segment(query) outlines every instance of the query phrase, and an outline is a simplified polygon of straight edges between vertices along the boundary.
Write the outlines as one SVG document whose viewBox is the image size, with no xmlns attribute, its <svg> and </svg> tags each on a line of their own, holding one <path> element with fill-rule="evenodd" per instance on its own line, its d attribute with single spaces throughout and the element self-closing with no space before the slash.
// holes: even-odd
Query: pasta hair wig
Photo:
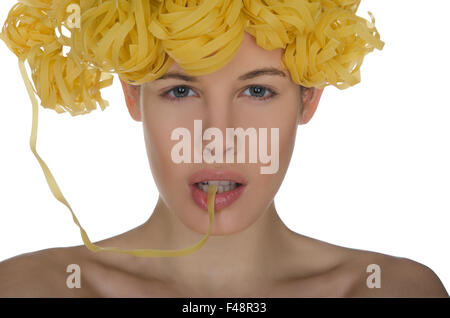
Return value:
<svg viewBox="0 0 450 318">
<path fill-rule="evenodd" d="M 11 9 L 4 24 L 0 37 L 21 61 L 27 60 L 31 70 L 34 87 L 43 107 L 53 109 L 59 113 L 68 112 L 73 116 L 88 113 L 97 107 L 97 102 L 103 111 L 109 103 L 101 97 L 100 89 L 112 84 L 114 72 L 125 82 L 138 85 L 161 77 L 175 60 L 189 75 L 200 75 L 214 72 L 228 63 L 240 47 L 244 31 L 254 36 L 258 45 L 266 50 L 283 49 L 282 62 L 289 71 L 293 81 L 301 86 L 322 88 L 330 84 L 342 90 L 360 82 L 360 68 L 366 54 L 376 49 L 381 50 L 384 45 L 374 24 L 375 20 L 370 12 L 371 22 L 355 15 L 361 0 L 140 0 L 20 0 Z M 73 25 L 74 15 L 78 20 L 78 25 Z"/>
</svg>

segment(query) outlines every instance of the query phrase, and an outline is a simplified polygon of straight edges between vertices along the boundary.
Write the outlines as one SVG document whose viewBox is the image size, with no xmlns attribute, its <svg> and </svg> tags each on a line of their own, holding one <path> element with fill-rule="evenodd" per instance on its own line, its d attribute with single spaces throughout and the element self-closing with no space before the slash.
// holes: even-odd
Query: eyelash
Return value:
<svg viewBox="0 0 450 318">
<path fill-rule="evenodd" d="M 258 101 L 263 101 L 272 98 L 279 94 L 275 92 L 275 91 L 267 87 L 260 85 L 249 85 L 251 86 L 247 86 L 244 90 L 244 92 L 249 89 L 252 88 L 257 87 L 262 88 L 268 91 L 270 94 L 269 96 L 261 97 L 257 97 L 246 95 L 247 96 Z M 185 85 L 178 85 L 166 91 L 160 95 L 162 97 L 172 101 L 179 102 L 190 96 L 180 97 L 175 97 L 169 96 L 169 93 L 173 91 L 178 88 L 182 87 L 186 88 L 190 90 L 194 90 L 190 87 Z"/>
</svg>

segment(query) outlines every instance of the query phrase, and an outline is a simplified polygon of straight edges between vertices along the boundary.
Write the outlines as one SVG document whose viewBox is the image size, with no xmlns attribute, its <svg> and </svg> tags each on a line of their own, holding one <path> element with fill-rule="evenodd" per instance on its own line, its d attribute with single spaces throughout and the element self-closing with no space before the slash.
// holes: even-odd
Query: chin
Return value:
<svg viewBox="0 0 450 318">
<path fill-rule="evenodd" d="M 233 204 L 225 208 L 215 211 L 214 212 L 214 218 L 211 232 L 211 236 L 230 235 L 244 231 L 250 227 L 255 223 L 265 210 L 265 207 L 254 205 L 255 201 L 248 198 L 244 200 L 238 200 Z M 185 202 L 180 202 L 179 207 L 175 209 L 177 218 L 189 229 L 200 234 L 207 234 L 209 227 L 209 213 L 194 203 L 190 197 L 188 197 Z"/>
</svg>

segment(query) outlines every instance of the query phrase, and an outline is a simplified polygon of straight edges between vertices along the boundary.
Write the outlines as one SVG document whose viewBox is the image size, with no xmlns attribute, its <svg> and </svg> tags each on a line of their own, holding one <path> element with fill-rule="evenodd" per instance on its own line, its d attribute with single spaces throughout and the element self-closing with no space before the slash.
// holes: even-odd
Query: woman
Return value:
<svg viewBox="0 0 450 318">
<path fill-rule="evenodd" d="M 132 255 L 111 253 L 93 253 L 83 245 L 65 248 L 54 248 L 17 256 L 0 263 L 0 296 L 77 297 L 410 297 L 449 297 L 439 279 L 429 268 L 412 260 L 366 251 L 346 248 L 320 241 L 291 231 L 280 219 L 274 204 L 274 198 L 287 171 L 295 142 L 297 125 L 305 124 L 312 118 L 321 98 L 323 88 L 299 86 L 283 62 L 284 48 L 269 50 L 262 48 L 251 34 L 244 32 L 238 50 L 227 63 L 215 71 L 200 75 L 190 75 L 178 62 L 173 62 L 159 79 L 136 85 L 121 80 L 127 106 L 131 117 L 143 125 L 148 157 L 154 179 L 159 191 L 159 198 L 153 213 L 145 223 L 123 234 L 95 243 L 100 246 L 112 246 L 125 249 L 134 248 L 162 248 L 170 250 L 179 249 L 198 241 L 208 232 L 209 218 L 205 203 L 205 186 L 220 180 L 230 180 L 236 183 L 222 188 L 216 194 L 214 221 L 208 242 L 193 253 L 177 257 L 136 257 Z M 194 120 L 202 120 L 202 134 L 207 128 L 216 127 L 225 137 L 228 128 L 274 128 L 279 130 L 278 140 L 271 139 L 266 149 L 278 149 L 278 166 L 275 173 L 261 174 L 261 163 L 218 162 L 212 163 L 174 162 L 173 154 L 178 140 L 171 137 L 176 129 L 184 126 L 204 149 L 203 156 L 214 156 L 221 151 L 224 159 L 229 152 L 234 160 L 242 150 L 232 142 L 213 148 L 208 140 L 195 135 Z M 82 288 L 68 288 L 66 266 L 71 263 L 79 264 L 82 276 Z M 373 263 L 382 270 L 381 288 L 370 288 L 368 268 Z M 227 197 L 226 192 L 233 192 L 234 200 Z"/>
</svg>

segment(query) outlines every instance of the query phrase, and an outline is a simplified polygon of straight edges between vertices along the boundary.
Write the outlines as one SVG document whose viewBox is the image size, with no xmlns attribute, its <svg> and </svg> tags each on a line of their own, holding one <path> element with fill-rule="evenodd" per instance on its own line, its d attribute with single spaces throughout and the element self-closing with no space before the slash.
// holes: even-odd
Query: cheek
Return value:
<svg viewBox="0 0 450 318">
<path fill-rule="evenodd" d="M 170 116 L 164 112 L 166 112 L 165 108 L 161 106 L 155 98 L 156 92 L 151 94 L 145 90 L 141 101 L 142 105 L 142 117 L 143 127 L 147 151 L 150 162 L 154 170 L 166 168 L 169 159 L 170 161 L 170 154 L 171 142 L 170 138 L 174 123 L 169 120 Z"/>
<path fill-rule="evenodd" d="M 279 159 L 280 173 L 282 173 L 283 168 L 287 168 L 287 166 L 291 157 L 295 142 L 297 132 L 299 116 L 299 110 L 300 106 L 297 102 L 296 96 L 292 96 L 288 98 L 285 98 L 276 105 L 276 109 L 272 110 L 270 114 L 266 117 L 269 118 L 265 123 L 266 127 L 278 128 L 278 139 Z M 268 137 L 268 152 L 271 148 L 272 139 Z"/>
<path fill-rule="evenodd" d="M 280 147 L 280 166 L 281 164 L 281 159 L 289 161 L 292 153 L 295 142 L 300 114 L 301 105 L 300 102 L 300 96 L 296 94 L 293 94 L 281 105 L 282 111 L 279 112 L 279 116 L 278 120 L 280 131 L 279 135 L 280 135 L 279 141 Z"/>
<path fill-rule="evenodd" d="M 280 147 L 280 159 L 287 160 L 289 161 L 295 144 L 296 134 L 297 134 L 298 122 L 299 118 L 297 109 L 291 112 L 290 117 L 285 120 L 283 125 L 280 128 L 280 137 L 279 141 Z"/>
<path fill-rule="evenodd" d="M 272 157 L 272 162 L 269 164 L 258 164 L 258 166 L 263 166 L 276 165 L 273 163 L 275 155 L 271 153 L 273 148 L 278 148 L 278 171 L 273 174 L 260 174 L 259 167 L 255 176 L 257 180 L 257 191 L 259 195 L 263 195 L 263 193 L 269 197 L 276 194 L 287 171 L 292 155 L 297 133 L 299 114 L 299 105 L 297 105 L 295 98 L 289 99 L 287 98 L 279 102 L 274 109 L 271 109 L 270 113 L 266 113 L 263 120 L 258 123 L 259 127 L 270 127 L 267 131 L 267 151 Z M 275 138 L 272 145 L 272 132 L 271 128 L 278 128 L 278 143 Z"/>
<path fill-rule="evenodd" d="M 171 150 L 173 141 L 170 140 L 171 133 L 174 128 L 169 123 L 161 119 L 161 114 L 157 115 L 156 114 L 144 113 L 143 120 L 143 125 L 146 149 L 149 162 L 155 182 L 159 189 L 162 189 L 166 187 L 166 183 L 171 184 L 174 162 L 173 164 L 171 160 Z"/>
<path fill-rule="evenodd" d="M 279 161 L 279 172 L 283 179 L 284 178 L 291 160 L 295 143 L 298 125 L 298 116 L 292 113 L 292 117 L 286 121 L 284 126 L 280 128 L 280 137 L 279 142 L 280 146 Z M 296 111 L 297 115 L 298 113 L 297 109 Z M 280 180 L 280 186 L 282 181 Z"/>
</svg>

